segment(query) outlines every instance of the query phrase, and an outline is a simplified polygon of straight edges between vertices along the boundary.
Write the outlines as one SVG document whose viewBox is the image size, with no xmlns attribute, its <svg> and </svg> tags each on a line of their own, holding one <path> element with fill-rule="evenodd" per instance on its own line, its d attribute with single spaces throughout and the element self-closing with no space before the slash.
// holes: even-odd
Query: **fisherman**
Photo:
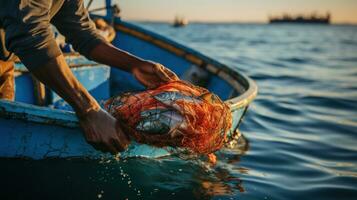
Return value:
<svg viewBox="0 0 357 200">
<path fill-rule="evenodd" d="M 169 81 L 178 79 L 175 74 L 160 64 L 144 60 L 128 53 L 113 46 L 99 35 L 85 8 L 82 0 L 0 0 L 0 99 L 14 100 L 14 61 L 17 56 L 35 77 L 58 94 L 72 106 L 78 118 L 86 139 L 95 149 L 114 154 L 125 149 L 129 143 L 129 139 L 123 132 L 123 125 L 99 106 L 97 102 L 79 82 L 74 76 L 67 64 L 63 55 L 55 41 L 54 34 L 50 24 L 55 26 L 66 38 L 67 42 L 72 44 L 75 50 L 88 58 L 97 62 L 112 66 L 130 73 L 142 84 L 148 88 L 153 88 Z"/>
</svg>

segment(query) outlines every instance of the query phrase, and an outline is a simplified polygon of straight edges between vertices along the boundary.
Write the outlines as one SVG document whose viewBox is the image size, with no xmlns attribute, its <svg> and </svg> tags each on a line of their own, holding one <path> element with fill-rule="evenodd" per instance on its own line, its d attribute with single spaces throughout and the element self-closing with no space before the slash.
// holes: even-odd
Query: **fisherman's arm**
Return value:
<svg viewBox="0 0 357 200">
<path fill-rule="evenodd" d="M 40 67 L 30 70 L 39 80 L 52 89 L 74 108 L 79 119 L 80 125 L 84 129 L 86 140 L 95 148 L 104 152 L 110 152 L 114 154 L 125 149 L 129 143 L 128 139 L 121 129 L 116 119 L 100 108 L 97 102 L 79 82 L 75 77 L 67 65 L 62 54 L 58 57 L 51 59 Z"/>
<path fill-rule="evenodd" d="M 65 37 L 67 42 L 72 44 L 75 50 L 88 58 L 100 63 L 115 67 L 133 74 L 137 80 L 145 86 L 149 88 L 157 87 L 159 85 L 168 81 L 178 79 L 175 74 L 160 64 L 144 60 L 119 49 L 108 43 L 99 34 L 95 27 L 95 24 L 90 20 L 89 15 L 83 4 L 83 0 L 75 0 L 71 1 L 65 2 L 61 9 L 52 20 L 54 24 Z"/>
<path fill-rule="evenodd" d="M 16 12 L 9 12 L 2 22 L 6 33 L 6 43 L 9 50 L 17 55 L 29 70 L 42 82 L 47 86 L 55 91 L 73 107 L 77 114 L 87 140 L 97 149 L 114 153 L 124 149 L 128 145 L 128 140 L 118 125 L 116 120 L 104 111 L 100 109 L 98 104 L 78 81 L 74 76 L 67 65 L 58 46 L 55 41 L 53 33 L 49 23 L 50 21 L 49 10 L 51 6 L 50 1 L 43 0 L 38 4 L 31 4 L 31 2 L 23 1 Z"/>
<path fill-rule="evenodd" d="M 131 54 L 125 51 L 119 49 L 110 44 L 106 43 L 101 43 L 94 48 L 90 53 L 90 57 L 95 61 L 109 65 L 133 74 L 133 75 L 140 83 L 149 88 L 154 88 L 169 81 L 175 80 L 179 79 L 176 74 L 171 71 L 167 68 L 160 64 L 142 59 Z"/>
</svg>

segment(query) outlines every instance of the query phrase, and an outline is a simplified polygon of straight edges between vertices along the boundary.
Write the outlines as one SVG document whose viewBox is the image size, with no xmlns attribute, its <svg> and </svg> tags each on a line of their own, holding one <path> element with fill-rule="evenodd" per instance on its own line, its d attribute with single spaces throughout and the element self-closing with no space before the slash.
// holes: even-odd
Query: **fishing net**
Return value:
<svg viewBox="0 0 357 200">
<path fill-rule="evenodd" d="M 224 144 L 232 123 L 231 113 L 229 107 L 217 96 L 211 93 L 207 90 L 182 81 L 172 81 L 155 89 L 138 92 L 128 92 L 112 98 L 105 102 L 105 109 L 113 116 L 123 122 L 131 138 L 138 142 L 159 147 L 173 147 L 173 149 L 179 149 L 198 154 L 208 154 L 221 148 Z"/>
</svg>

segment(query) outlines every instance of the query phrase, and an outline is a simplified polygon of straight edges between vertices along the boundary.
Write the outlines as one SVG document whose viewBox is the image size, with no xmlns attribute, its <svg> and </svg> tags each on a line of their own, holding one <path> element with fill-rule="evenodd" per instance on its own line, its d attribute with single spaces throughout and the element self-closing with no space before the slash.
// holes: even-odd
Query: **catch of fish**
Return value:
<svg viewBox="0 0 357 200">
<path fill-rule="evenodd" d="M 110 99 L 105 103 L 105 107 L 110 114 L 121 121 L 126 128 L 130 137 L 138 142 L 160 147 L 171 147 L 184 148 L 193 153 L 206 154 L 213 152 L 221 148 L 225 141 L 232 122 L 231 113 L 228 106 L 215 95 L 203 88 L 192 85 L 182 81 L 172 81 L 155 89 L 138 92 L 127 92 Z"/>
</svg>

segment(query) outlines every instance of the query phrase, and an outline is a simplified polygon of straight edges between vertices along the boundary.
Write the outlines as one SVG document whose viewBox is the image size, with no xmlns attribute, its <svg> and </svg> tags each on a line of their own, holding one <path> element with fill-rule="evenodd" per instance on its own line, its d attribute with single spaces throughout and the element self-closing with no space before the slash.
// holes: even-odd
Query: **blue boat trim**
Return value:
<svg viewBox="0 0 357 200">
<path fill-rule="evenodd" d="M 80 56 L 80 54 L 75 52 L 76 53 L 65 53 L 64 56 L 67 64 L 70 68 L 87 67 L 95 66 L 102 65 L 98 63 L 87 59 L 84 57 Z M 29 72 L 27 68 L 21 62 L 17 62 L 16 64 L 15 62 L 15 70 L 17 73 L 18 74 L 25 73 Z"/>
<path fill-rule="evenodd" d="M 44 107 L 18 102 L 12 102 L 5 100 L 0 100 L 0 117 L 8 119 L 15 119 L 39 123 L 69 127 L 79 127 L 78 120 L 74 112 L 50 108 L 48 107 Z"/>
</svg>

